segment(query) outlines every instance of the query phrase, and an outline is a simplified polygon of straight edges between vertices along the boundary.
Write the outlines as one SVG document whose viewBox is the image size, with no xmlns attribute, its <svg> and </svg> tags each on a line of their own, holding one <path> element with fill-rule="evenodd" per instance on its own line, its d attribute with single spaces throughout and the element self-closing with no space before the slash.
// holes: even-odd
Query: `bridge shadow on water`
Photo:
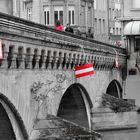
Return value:
<svg viewBox="0 0 140 140">
<path fill-rule="evenodd" d="M 133 129 L 118 130 L 110 131 L 104 131 L 100 132 L 103 136 L 103 140 L 140 140 L 140 111 L 137 116 L 138 117 L 137 121 L 138 119 L 138 127 Z"/>
</svg>

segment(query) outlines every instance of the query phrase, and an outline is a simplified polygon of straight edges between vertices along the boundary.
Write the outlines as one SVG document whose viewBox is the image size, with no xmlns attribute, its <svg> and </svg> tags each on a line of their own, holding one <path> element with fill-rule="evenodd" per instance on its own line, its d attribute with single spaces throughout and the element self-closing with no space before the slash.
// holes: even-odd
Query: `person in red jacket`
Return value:
<svg viewBox="0 0 140 140">
<path fill-rule="evenodd" d="M 54 29 L 61 30 L 63 31 L 64 30 L 62 24 L 61 26 L 59 19 L 56 23 L 56 26 L 55 24 Z"/>
</svg>

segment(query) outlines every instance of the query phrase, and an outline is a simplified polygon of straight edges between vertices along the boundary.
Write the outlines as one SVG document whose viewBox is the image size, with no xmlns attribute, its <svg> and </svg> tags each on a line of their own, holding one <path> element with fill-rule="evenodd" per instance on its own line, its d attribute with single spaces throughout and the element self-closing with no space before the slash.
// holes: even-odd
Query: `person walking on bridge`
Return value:
<svg viewBox="0 0 140 140">
<path fill-rule="evenodd" d="M 73 33 L 73 28 L 71 27 L 69 23 L 68 23 L 65 30 L 67 32 Z"/>
<path fill-rule="evenodd" d="M 59 30 L 64 31 L 63 26 L 61 25 L 59 20 L 57 20 L 55 25 L 54 28 L 55 29 Z"/>
</svg>

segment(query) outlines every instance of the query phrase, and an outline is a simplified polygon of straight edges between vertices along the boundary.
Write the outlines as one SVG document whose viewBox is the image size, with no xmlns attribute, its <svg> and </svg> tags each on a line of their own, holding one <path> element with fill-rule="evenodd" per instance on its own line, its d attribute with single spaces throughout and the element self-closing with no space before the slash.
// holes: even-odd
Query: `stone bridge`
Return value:
<svg viewBox="0 0 140 140">
<path fill-rule="evenodd" d="M 11 140 L 11 138 L 19 140 L 36 139 L 41 135 L 43 137 L 47 139 L 46 135 L 50 135 L 54 125 L 58 126 L 61 122 L 52 122 L 57 118 L 66 123 L 70 122 L 72 126 L 78 125 L 84 127 L 81 131 L 85 128 L 92 130 L 96 121 L 94 118 L 94 112 L 100 105 L 100 100 L 103 93 L 112 95 L 118 98 L 123 98 L 123 81 L 125 80 L 126 72 L 126 59 L 125 50 L 114 46 L 72 34 L 67 33 L 62 31 L 58 31 L 48 27 L 21 19 L 0 13 L 0 38 L 2 42 L 3 57 L 0 61 L 0 111 L 2 112 L 0 115 L 0 122 L 2 123 L 2 127 L 0 127 L 0 134 L 5 133 L 3 140 Z M 82 77 L 82 78 L 75 79 L 73 70 L 74 66 L 83 64 L 88 62 L 93 63 L 95 72 L 94 75 Z M 117 59 L 119 66 L 117 69 L 115 65 L 116 59 Z M 60 127 L 59 127 L 55 133 L 56 137 Z"/>
</svg>

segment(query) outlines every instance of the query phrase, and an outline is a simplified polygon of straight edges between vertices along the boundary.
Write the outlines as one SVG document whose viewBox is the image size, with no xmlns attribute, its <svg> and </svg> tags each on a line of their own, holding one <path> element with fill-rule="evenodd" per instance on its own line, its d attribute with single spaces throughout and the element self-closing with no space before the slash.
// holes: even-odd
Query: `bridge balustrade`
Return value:
<svg viewBox="0 0 140 140">
<path fill-rule="evenodd" d="M 27 69 L 72 69 L 76 65 L 80 65 L 85 63 L 90 62 L 94 63 L 94 68 L 101 70 L 106 70 L 114 68 L 114 63 L 117 56 L 119 65 L 123 67 L 125 65 L 126 59 L 125 50 L 121 48 L 108 44 L 101 42 L 96 41 L 92 39 L 86 38 L 72 34 L 61 31 L 56 30 L 52 28 L 22 19 L 0 13 L 0 38 L 2 41 L 3 50 L 4 56 L 3 60 L 0 60 L 0 68 L 6 68 L 10 69 L 14 68 L 18 69 L 22 68 Z"/>
</svg>

